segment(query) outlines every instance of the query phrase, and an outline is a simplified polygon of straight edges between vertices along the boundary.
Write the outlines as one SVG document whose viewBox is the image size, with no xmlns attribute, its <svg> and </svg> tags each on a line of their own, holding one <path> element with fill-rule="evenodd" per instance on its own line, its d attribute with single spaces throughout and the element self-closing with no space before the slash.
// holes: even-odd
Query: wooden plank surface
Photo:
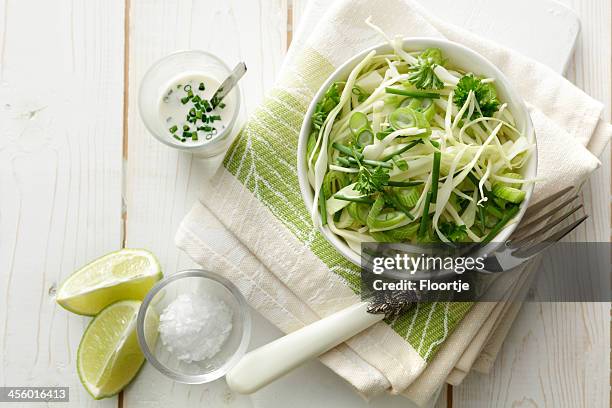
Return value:
<svg viewBox="0 0 612 408">
<path fill-rule="evenodd" d="M 0 4 L 0 334 L 0 386 L 69 386 L 71 403 L 50 404 L 65 407 L 116 407 L 116 398 L 96 402 L 89 396 L 79 382 L 75 366 L 77 348 L 84 329 L 90 319 L 74 315 L 58 307 L 53 298 L 55 286 L 76 268 L 96 257 L 120 247 L 121 230 L 122 122 L 121 104 L 123 89 L 123 0 L 109 0 L 94 2 L 3 0 Z M 50 406 L 42 403 L 7 404 L 11 406 Z"/>
<path fill-rule="evenodd" d="M 128 142 L 127 189 L 126 197 L 127 219 L 126 245 L 151 249 L 159 258 L 166 275 L 195 265 L 174 246 L 174 236 L 180 221 L 196 199 L 203 179 L 209 176 L 215 160 L 204 160 L 169 148 L 159 143 L 148 134 L 137 114 L 137 95 L 139 83 L 146 70 L 154 61 L 174 51 L 182 49 L 203 49 L 216 54 L 231 66 L 242 60 L 247 61 L 248 73 L 241 82 L 244 105 L 248 113 L 262 99 L 264 91 L 271 86 L 286 51 L 287 4 L 284 0 L 262 1 L 176 1 L 154 2 L 143 0 L 132 0 L 130 14 L 130 64 Z M 147 365 L 135 383 L 124 392 L 123 407 L 150 407 L 251 406 L 249 398 L 232 395 L 222 381 L 206 386 L 188 386 L 175 383 L 157 373 L 151 366 Z"/>
<path fill-rule="evenodd" d="M 175 228 L 198 194 L 199 180 L 208 175 L 212 163 L 164 147 L 147 134 L 138 116 L 136 96 L 140 79 L 153 61 L 177 49 L 196 48 L 211 50 L 230 64 L 246 59 L 250 72 L 242 83 L 247 112 L 258 103 L 276 75 L 287 46 L 288 15 L 296 28 L 306 0 L 214 1 L 186 1 L 108 0 L 97 2 L 57 2 L 0 0 L 0 305 L 0 385 L 70 385 L 72 402 L 61 406 L 88 407 L 185 407 L 208 406 L 253 407 L 271 403 L 274 393 L 259 401 L 231 394 L 221 380 L 205 388 L 174 384 L 147 366 L 122 398 L 95 402 L 82 390 L 74 369 L 76 348 L 88 319 L 71 315 L 53 304 L 53 286 L 80 265 L 121 245 L 149 248 L 159 256 L 166 274 L 194 265 L 173 246 Z M 452 390 L 453 407 L 600 407 L 609 406 L 609 304 L 531 304 L 521 312 L 491 376 L 470 375 L 464 384 Z M 608 1 L 562 0 L 580 13 L 583 31 L 567 75 L 590 94 L 607 103 L 610 120 L 610 6 Z M 592 218 L 588 225 L 577 232 L 580 239 L 608 240 L 609 220 L 610 154 L 606 151 L 601 168 L 584 188 L 585 205 Z M 129 76 L 125 173 L 122 169 L 123 41 L 129 40 Z M 130 4 L 129 36 L 124 38 L 124 4 Z M 267 322 L 259 321 L 262 342 L 274 330 Z M 317 362 L 297 374 L 306 376 L 321 372 Z M 126 221 L 123 232 L 121 212 L 123 183 Z M 436 407 L 451 406 L 443 396 Z M 287 381 L 299 388 L 299 376 Z M 277 403 L 284 406 L 290 401 L 280 398 Z"/>
<path fill-rule="evenodd" d="M 610 406 L 610 303 L 527 303 L 521 311 L 502 349 L 491 375 L 470 374 L 462 385 L 454 388 L 453 408 L 501 407 L 534 407 L 602 408 Z M 567 77 L 591 95 L 607 105 L 606 120 L 610 121 L 611 86 L 610 1 L 598 1 L 562 0 L 565 4 L 574 9 L 581 19 L 581 34 L 567 72 Z M 610 234 L 610 152 L 609 147 L 601 158 L 603 164 L 583 188 L 583 198 L 586 212 L 592 216 L 585 225 L 575 232 L 574 239 L 588 241 L 608 241 Z"/>
</svg>

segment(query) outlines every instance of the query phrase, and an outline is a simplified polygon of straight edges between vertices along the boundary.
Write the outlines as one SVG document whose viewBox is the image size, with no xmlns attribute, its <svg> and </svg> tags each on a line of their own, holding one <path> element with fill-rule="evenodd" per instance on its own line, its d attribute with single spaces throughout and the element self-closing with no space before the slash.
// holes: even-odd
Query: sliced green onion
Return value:
<svg viewBox="0 0 612 408">
<path fill-rule="evenodd" d="M 360 146 L 365 146 L 373 143 L 373 135 L 370 129 L 364 129 L 357 135 L 356 144 Z"/>
<path fill-rule="evenodd" d="M 525 191 L 499 183 L 495 183 L 492 188 L 492 192 L 495 196 L 512 203 L 517 204 L 521 203 L 524 199 L 526 195 Z"/>
<path fill-rule="evenodd" d="M 203 82 L 200 82 L 198 89 L 201 91 L 204 91 L 205 90 L 205 86 Z"/>
<path fill-rule="evenodd" d="M 441 94 L 435 92 L 415 91 L 411 91 L 394 88 L 386 87 L 385 90 L 386 93 L 411 97 L 416 98 L 424 98 L 439 99 Z"/>
<path fill-rule="evenodd" d="M 369 121 L 366 114 L 362 112 L 354 112 L 351 116 L 349 120 L 349 128 L 352 134 L 356 136 L 363 130 L 369 128 Z"/>
<path fill-rule="evenodd" d="M 171 133 L 175 133 L 178 129 L 179 128 L 175 125 L 171 127 L 170 126 L 169 130 Z"/>
</svg>

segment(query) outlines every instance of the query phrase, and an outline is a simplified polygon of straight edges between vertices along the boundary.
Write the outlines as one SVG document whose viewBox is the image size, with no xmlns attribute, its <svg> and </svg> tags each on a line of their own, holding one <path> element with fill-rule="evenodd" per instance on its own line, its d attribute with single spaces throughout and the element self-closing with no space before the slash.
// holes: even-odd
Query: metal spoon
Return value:
<svg viewBox="0 0 612 408">
<path fill-rule="evenodd" d="M 234 68 L 231 72 L 229 76 L 224 80 L 216 91 L 211 99 L 211 104 L 214 109 L 223 99 L 234 87 L 246 72 L 247 70 L 246 64 L 243 62 L 239 62 Z"/>
</svg>

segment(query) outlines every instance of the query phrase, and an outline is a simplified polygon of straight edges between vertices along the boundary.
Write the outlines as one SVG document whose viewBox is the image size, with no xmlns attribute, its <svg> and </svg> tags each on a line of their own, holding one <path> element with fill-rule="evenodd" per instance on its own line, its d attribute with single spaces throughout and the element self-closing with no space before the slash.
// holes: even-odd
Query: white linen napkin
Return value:
<svg viewBox="0 0 612 408">
<path fill-rule="evenodd" d="M 249 120 L 241 136 L 225 159 L 224 166 L 204 189 L 205 193 L 184 220 L 177 234 L 177 244 L 205 268 L 224 274 L 238 284 L 254 307 L 286 333 L 360 300 L 349 288 L 352 281 L 344 276 L 352 273 L 349 265 L 319 248 L 324 244 L 316 231 L 309 229 L 301 218 L 306 209 L 284 206 L 276 201 L 280 197 L 296 204 L 300 200 L 296 182 L 289 173 L 295 170 L 295 139 L 306 108 L 314 93 L 333 68 L 363 49 L 383 41 L 362 22 L 371 15 L 374 22 L 390 35 L 445 37 L 468 46 L 487 57 L 503 71 L 529 104 L 538 142 L 539 179 L 534 199 L 566 185 L 579 185 L 598 165 L 597 157 L 612 133 L 609 125 L 600 120 L 603 106 L 546 67 L 521 55 L 477 37 L 466 31 L 439 21 L 410 0 L 337 0 L 333 2 L 314 0 L 309 6 L 280 74 L 278 83 L 262 106 Z M 433 387 L 410 386 L 437 357 L 435 353 L 451 335 L 466 343 L 478 333 L 473 329 L 462 331 L 461 327 L 481 327 L 493 309 L 484 312 L 482 305 L 469 312 L 460 323 L 468 308 L 449 313 L 451 305 L 443 305 L 443 313 L 435 313 L 438 337 L 430 338 L 425 324 L 420 343 L 412 331 L 404 336 L 398 328 L 379 324 L 323 356 L 322 361 L 354 386 L 363 396 L 371 396 L 388 388 L 397 393 L 406 391 L 413 399 L 424 401 Z M 446 369 L 437 374 L 432 370 L 427 384 L 444 382 L 450 371 Z"/>
</svg>

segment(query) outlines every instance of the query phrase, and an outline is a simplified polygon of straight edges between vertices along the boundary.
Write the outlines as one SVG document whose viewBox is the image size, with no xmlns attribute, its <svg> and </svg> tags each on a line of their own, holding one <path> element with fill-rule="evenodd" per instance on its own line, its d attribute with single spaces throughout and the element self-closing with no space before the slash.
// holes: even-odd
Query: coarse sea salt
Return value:
<svg viewBox="0 0 612 408">
<path fill-rule="evenodd" d="M 217 354 L 228 337 L 232 329 L 232 311 L 225 302 L 211 295 L 187 293 L 180 295 L 165 308 L 160 317 L 159 333 L 164 346 L 179 359 L 188 363 L 209 359 Z"/>
</svg>

